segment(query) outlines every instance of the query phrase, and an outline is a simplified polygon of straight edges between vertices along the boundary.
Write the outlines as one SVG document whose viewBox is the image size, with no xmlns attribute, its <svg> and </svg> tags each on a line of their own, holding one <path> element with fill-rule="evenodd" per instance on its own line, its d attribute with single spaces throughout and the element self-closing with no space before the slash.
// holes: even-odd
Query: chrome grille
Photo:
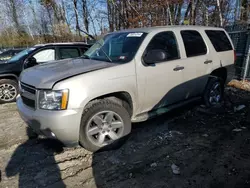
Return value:
<svg viewBox="0 0 250 188">
<path fill-rule="evenodd" d="M 37 108 L 36 107 L 36 91 L 35 87 L 29 85 L 24 83 L 20 83 L 20 95 L 24 104 L 29 107 L 33 109 Z"/>
</svg>

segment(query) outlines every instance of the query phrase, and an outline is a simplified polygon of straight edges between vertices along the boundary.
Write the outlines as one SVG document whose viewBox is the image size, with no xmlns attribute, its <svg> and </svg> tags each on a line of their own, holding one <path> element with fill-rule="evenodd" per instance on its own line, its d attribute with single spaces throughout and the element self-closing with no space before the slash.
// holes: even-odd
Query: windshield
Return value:
<svg viewBox="0 0 250 188">
<path fill-rule="evenodd" d="M 18 53 L 11 58 L 8 62 L 12 62 L 17 61 L 23 57 L 29 54 L 37 48 L 29 48 L 27 49 L 26 49 Z"/>
<path fill-rule="evenodd" d="M 117 62 L 121 63 L 131 61 L 136 53 L 139 47 L 146 35 L 146 33 L 138 32 L 140 33 L 130 32 L 125 32 L 121 33 L 112 33 L 105 36 L 94 44 L 91 48 L 84 53 L 84 54 L 87 58 L 104 61 L 108 61 Z"/>
</svg>

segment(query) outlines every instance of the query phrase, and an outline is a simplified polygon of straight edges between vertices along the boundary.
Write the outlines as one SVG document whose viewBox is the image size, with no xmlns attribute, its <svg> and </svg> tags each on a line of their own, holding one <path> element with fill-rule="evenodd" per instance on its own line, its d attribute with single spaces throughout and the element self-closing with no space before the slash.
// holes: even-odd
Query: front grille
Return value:
<svg viewBox="0 0 250 188">
<path fill-rule="evenodd" d="M 36 102 L 36 91 L 35 87 L 29 85 L 24 83 L 20 83 L 20 93 L 23 103 L 27 106 L 31 108 L 35 109 L 36 105 L 35 106 Z"/>
<path fill-rule="evenodd" d="M 29 99 L 23 96 L 21 96 L 22 100 L 25 105 L 30 107 L 34 109 L 35 109 L 35 101 L 31 99 Z"/>
<path fill-rule="evenodd" d="M 21 88 L 26 91 L 33 94 L 36 94 L 36 89 L 32 86 L 22 83 L 21 84 Z"/>
</svg>

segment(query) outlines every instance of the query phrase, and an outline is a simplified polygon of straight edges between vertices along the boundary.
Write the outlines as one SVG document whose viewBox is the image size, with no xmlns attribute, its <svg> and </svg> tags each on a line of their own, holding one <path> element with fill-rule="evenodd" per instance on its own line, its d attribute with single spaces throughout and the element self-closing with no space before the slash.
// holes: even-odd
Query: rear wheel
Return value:
<svg viewBox="0 0 250 188">
<path fill-rule="evenodd" d="M 208 83 L 204 94 L 204 101 L 206 106 L 208 107 L 212 107 L 217 105 L 220 104 L 223 98 L 224 90 L 224 85 L 222 80 L 218 78 L 211 78 Z"/>
<path fill-rule="evenodd" d="M 131 123 L 130 116 L 127 110 L 120 103 L 113 100 L 105 99 L 97 100 L 90 103 L 86 108 L 83 113 L 81 122 L 80 135 L 80 144 L 85 148 L 90 151 L 97 151 L 105 146 L 109 146 L 110 148 L 114 148 L 120 146 L 125 140 L 125 136 L 129 134 L 131 130 Z"/>
<path fill-rule="evenodd" d="M 16 99 L 18 92 L 18 85 L 16 81 L 9 79 L 1 79 L 0 82 L 0 103 L 6 103 L 15 102 L 16 100 Z"/>
</svg>

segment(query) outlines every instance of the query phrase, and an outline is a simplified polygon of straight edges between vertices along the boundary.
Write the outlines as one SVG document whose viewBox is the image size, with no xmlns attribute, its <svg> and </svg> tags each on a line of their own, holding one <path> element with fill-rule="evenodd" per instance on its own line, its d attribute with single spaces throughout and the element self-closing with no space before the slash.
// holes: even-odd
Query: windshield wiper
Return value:
<svg viewBox="0 0 250 188">
<path fill-rule="evenodd" d="M 102 45 L 99 41 L 96 41 L 96 43 L 98 43 L 101 47 L 99 48 L 105 55 L 110 62 L 112 62 L 112 60 L 102 48 Z"/>
<path fill-rule="evenodd" d="M 83 54 L 85 55 L 80 56 L 83 57 L 85 59 L 91 59 L 90 56 Z"/>
<path fill-rule="evenodd" d="M 101 49 L 101 50 L 105 55 L 110 62 L 112 62 L 112 60 L 102 48 L 101 48 L 102 46 L 102 44 L 98 41 L 91 35 L 88 33 L 84 31 L 78 26 L 77 29 L 87 35 L 94 40 L 96 40 L 96 41 L 101 47 L 98 49 Z"/>
</svg>

